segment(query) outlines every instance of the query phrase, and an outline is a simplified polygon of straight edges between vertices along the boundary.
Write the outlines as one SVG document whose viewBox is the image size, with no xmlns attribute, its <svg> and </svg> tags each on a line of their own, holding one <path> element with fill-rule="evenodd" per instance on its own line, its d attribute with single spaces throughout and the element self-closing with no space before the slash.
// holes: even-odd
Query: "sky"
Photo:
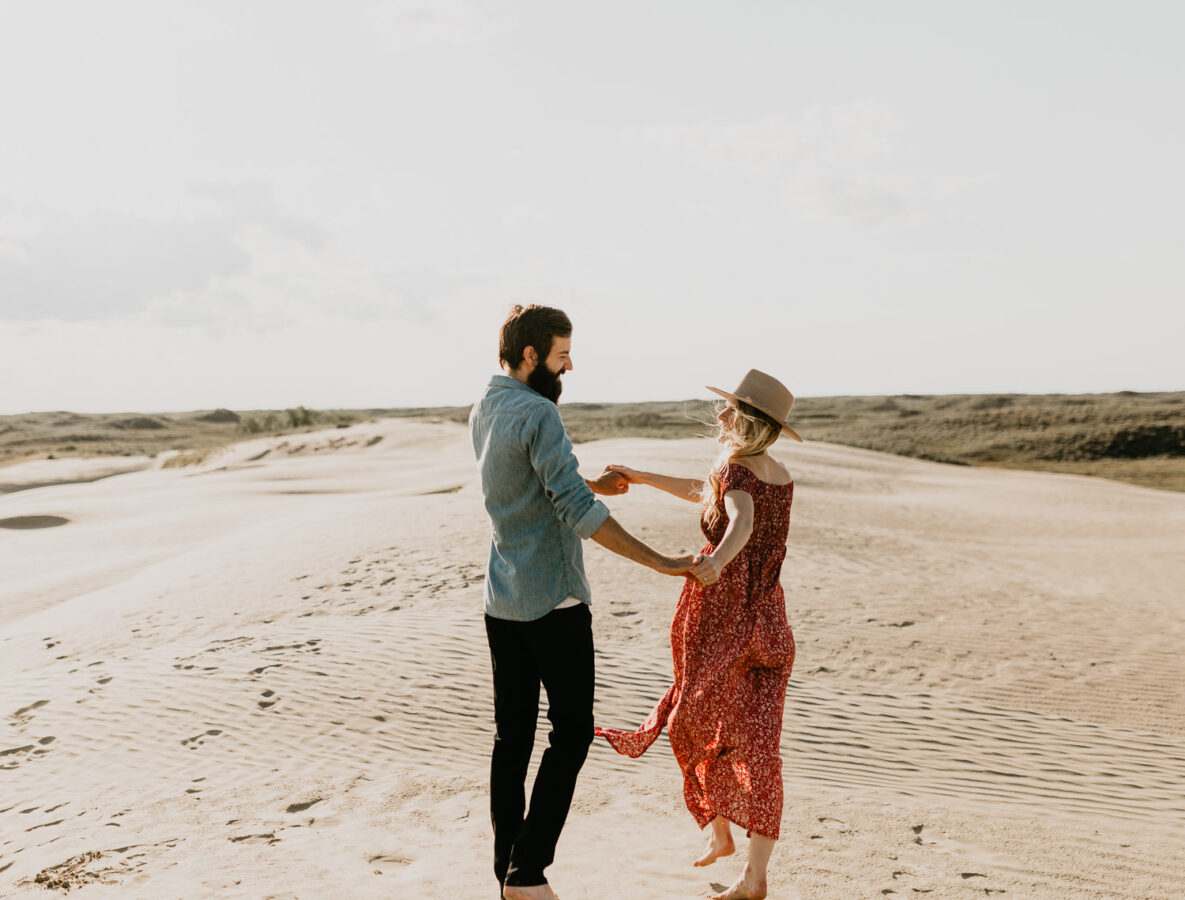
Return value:
<svg viewBox="0 0 1185 900">
<path fill-rule="evenodd" d="M 14 0 L 0 4 L 0 412 L 400 407 L 471 403 L 497 368 L 497 331 L 512 303 L 558 305 L 573 318 L 573 371 L 565 378 L 565 401 L 626 401 L 710 397 L 703 385 L 734 386 L 751 366 L 778 376 L 798 395 L 1185 390 L 1185 57 L 1180 53 L 1185 7 L 1175 2 L 740 2 L 569 3 L 485 0 L 111 2 Z"/>
</svg>

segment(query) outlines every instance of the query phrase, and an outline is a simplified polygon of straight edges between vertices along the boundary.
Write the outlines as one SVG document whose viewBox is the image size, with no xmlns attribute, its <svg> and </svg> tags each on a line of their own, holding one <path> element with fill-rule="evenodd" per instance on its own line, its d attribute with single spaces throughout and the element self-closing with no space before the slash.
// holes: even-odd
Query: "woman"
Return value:
<svg viewBox="0 0 1185 900">
<path fill-rule="evenodd" d="M 637 758 L 655 741 L 665 725 L 683 775 L 685 803 L 700 827 L 713 827 L 707 849 L 694 865 L 705 866 L 735 851 L 730 822 L 751 835 L 747 865 L 731 888 L 714 896 L 715 900 L 757 900 L 766 896 L 766 866 L 779 832 L 782 802 L 782 783 L 779 747 L 785 691 L 796 649 L 787 620 L 779 577 L 785 552 L 793 483 L 785 468 L 766 453 L 782 432 L 802 441 L 784 422 L 794 404 L 792 393 L 770 375 L 751 369 L 734 393 L 708 387 L 728 401 L 717 416 L 723 451 L 705 481 L 642 472 L 623 466 L 608 466 L 630 484 L 649 485 L 705 506 L 700 523 L 708 542 L 679 599 L 670 631 L 675 681 L 637 732 L 596 729 L 618 752 Z"/>
</svg>

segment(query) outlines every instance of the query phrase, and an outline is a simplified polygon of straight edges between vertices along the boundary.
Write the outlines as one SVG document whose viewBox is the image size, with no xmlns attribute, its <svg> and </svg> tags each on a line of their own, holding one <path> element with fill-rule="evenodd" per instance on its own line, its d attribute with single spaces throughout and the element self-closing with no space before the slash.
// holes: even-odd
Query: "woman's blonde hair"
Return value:
<svg viewBox="0 0 1185 900">
<path fill-rule="evenodd" d="M 758 455 L 774 443 L 782 431 L 780 423 L 750 404 L 737 400 L 734 407 L 736 412 L 732 424 L 727 427 L 718 422 L 718 437 L 724 445 L 724 449 L 714 462 L 701 492 L 701 498 L 705 507 L 705 520 L 709 526 L 719 517 L 718 504 L 721 497 L 721 479 L 724 471 L 729 463 L 743 457 Z M 717 405 L 718 412 L 723 412 L 723 406 Z"/>
</svg>

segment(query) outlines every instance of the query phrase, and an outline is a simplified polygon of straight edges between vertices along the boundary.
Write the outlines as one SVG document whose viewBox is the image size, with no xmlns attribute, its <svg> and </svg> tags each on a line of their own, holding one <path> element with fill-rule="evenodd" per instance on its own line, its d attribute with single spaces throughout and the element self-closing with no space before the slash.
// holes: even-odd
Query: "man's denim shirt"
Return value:
<svg viewBox="0 0 1185 900">
<path fill-rule="evenodd" d="M 544 616 L 570 595 L 589 605 L 592 597 L 583 566 L 582 540 L 591 536 L 609 518 L 610 510 L 597 499 L 578 471 L 578 464 L 556 405 L 531 388 L 508 375 L 494 375 L 481 399 L 473 407 L 469 422 L 486 507 L 492 525 L 492 541 L 485 587 L 485 612 L 495 618 L 527 622 Z"/>
</svg>

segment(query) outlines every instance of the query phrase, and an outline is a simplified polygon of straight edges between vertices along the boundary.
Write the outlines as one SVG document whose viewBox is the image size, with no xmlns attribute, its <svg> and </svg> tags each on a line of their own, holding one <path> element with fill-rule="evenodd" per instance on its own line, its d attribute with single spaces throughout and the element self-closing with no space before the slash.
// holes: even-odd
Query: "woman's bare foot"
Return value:
<svg viewBox="0 0 1185 900">
<path fill-rule="evenodd" d="M 764 900 L 767 895 L 767 888 L 765 879 L 753 875 L 747 866 L 745 870 L 732 886 L 723 892 L 711 895 L 711 900 Z"/>
<path fill-rule="evenodd" d="M 694 862 L 694 866 L 699 867 L 708 866 L 719 858 L 731 855 L 735 852 L 735 845 L 730 831 L 721 832 L 713 828 L 713 832 L 709 839 L 707 847 L 703 855 Z"/>
<path fill-rule="evenodd" d="M 552 890 L 549 884 L 530 886 L 504 886 L 503 893 L 504 900 L 559 900 L 558 896 Z"/>
</svg>

